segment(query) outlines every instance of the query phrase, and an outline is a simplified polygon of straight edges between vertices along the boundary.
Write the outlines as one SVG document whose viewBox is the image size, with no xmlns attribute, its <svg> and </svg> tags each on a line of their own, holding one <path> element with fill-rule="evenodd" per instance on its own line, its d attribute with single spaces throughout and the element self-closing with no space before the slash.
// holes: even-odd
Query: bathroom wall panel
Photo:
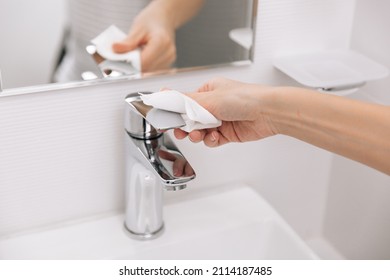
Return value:
<svg viewBox="0 0 390 280">
<path fill-rule="evenodd" d="M 390 195 L 390 178 L 386 175 L 360 164 L 338 156 L 335 156 L 332 162 L 331 173 L 324 231 L 324 236 L 348 259 L 390 259 L 390 221 L 389 217 L 390 207 L 388 202 Z"/>
<path fill-rule="evenodd" d="M 24 0 L 12 1 L 4 0 L 0 0 L 0 32 L 1 36 L 0 53 L 0 69 L 2 70 L 3 84 L 4 88 L 9 88 L 40 84 L 50 83 L 51 73 L 56 62 L 63 35 L 63 29 L 66 23 L 66 0 L 38 0 L 34 1 Z"/>
</svg>

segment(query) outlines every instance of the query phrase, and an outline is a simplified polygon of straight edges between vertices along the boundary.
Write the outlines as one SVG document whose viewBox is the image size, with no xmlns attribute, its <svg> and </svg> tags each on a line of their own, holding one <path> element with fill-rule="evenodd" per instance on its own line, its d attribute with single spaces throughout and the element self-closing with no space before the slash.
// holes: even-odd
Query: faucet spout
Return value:
<svg viewBox="0 0 390 280">
<path fill-rule="evenodd" d="M 172 113 L 156 109 L 147 105 L 143 104 L 139 93 L 135 93 L 126 96 L 125 136 L 126 152 L 126 206 L 125 225 L 128 231 L 135 235 L 144 239 L 154 237 L 162 230 L 163 226 L 162 212 L 163 206 L 162 198 L 163 196 L 163 190 L 175 191 L 184 189 L 187 183 L 194 179 L 196 175 L 190 164 L 165 132 L 168 129 L 183 126 L 180 114 Z M 151 111 L 154 116 L 150 117 Z M 156 110 L 158 118 L 156 118 Z"/>
</svg>

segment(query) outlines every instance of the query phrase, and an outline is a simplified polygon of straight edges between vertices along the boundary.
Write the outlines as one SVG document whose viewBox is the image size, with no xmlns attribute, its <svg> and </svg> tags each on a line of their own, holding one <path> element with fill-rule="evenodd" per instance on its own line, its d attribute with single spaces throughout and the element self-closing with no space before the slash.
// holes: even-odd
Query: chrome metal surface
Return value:
<svg viewBox="0 0 390 280">
<path fill-rule="evenodd" d="M 181 127 L 185 125 L 185 123 L 183 119 L 179 113 L 171 112 L 166 111 L 154 108 L 143 103 L 142 99 L 140 98 L 142 94 L 143 95 L 151 94 L 151 92 L 145 92 L 141 93 L 133 93 L 128 95 L 125 100 L 131 110 L 127 111 L 125 122 L 125 127 L 128 132 L 134 137 L 138 138 L 147 139 L 155 137 L 159 134 L 159 132 Z"/>
<path fill-rule="evenodd" d="M 132 75 L 130 76 L 109 77 L 102 79 L 96 79 L 83 81 L 79 81 L 64 83 L 56 83 L 23 87 L 17 88 L 9 88 L 3 89 L 3 93 L 0 97 L 14 96 L 19 95 L 34 93 L 52 92 L 62 90 L 78 88 L 83 87 L 109 84 L 137 79 L 140 78 L 136 75 Z M 179 73 L 194 71 L 199 71 L 206 70 L 215 69 L 223 67 L 237 67 L 248 66 L 252 64 L 252 60 L 244 60 L 242 61 L 237 61 L 228 63 L 218 64 L 206 66 L 202 66 L 183 68 L 178 69 L 176 68 L 164 70 L 148 73 L 142 73 L 141 78 L 151 78 L 162 75 L 173 75 Z"/>
<path fill-rule="evenodd" d="M 157 238 L 163 234 L 165 230 L 164 223 L 161 227 L 161 228 L 156 231 L 156 232 L 144 234 L 140 234 L 133 232 L 129 229 L 127 228 L 126 224 L 124 224 L 123 229 L 126 235 L 133 239 L 142 241 L 145 240 L 149 240 Z"/>
<path fill-rule="evenodd" d="M 114 77 L 129 76 L 140 77 L 140 72 L 135 69 L 132 64 L 127 62 L 115 61 L 108 60 L 104 58 L 98 53 L 95 45 L 88 45 L 85 50 L 90 54 L 92 58 L 95 62 L 103 77 Z"/>
<path fill-rule="evenodd" d="M 367 83 L 365 82 L 361 82 L 359 83 L 342 86 L 334 87 L 322 88 L 318 88 L 319 91 L 328 92 L 333 92 L 349 90 L 353 89 L 357 89 L 365 85 Z"/>
<path fill-rule="evenodd" d="M 0 94 L 2 91 L 2 80 L 1 69 L 0 72 Z"/>
<path fill-rule="evenodd" d="M 195 178 L 195 173 L 191 166 L 186 159 L 171 140 L 168 135 L 152 126 L 147 119 L 148 110 L 143 111 L 144 108 L 137 107 L 134 102 L 140 102 L 140 93 L 134 93 L 126 96 L 125 125 L 126 167 L 126 203 L 125 226 L 131 233 L 142 239 L 146 239 L 154 237 L 163 228 L 163 222 L 162 213 L 163 203 L 162 198 L 163 194 L 163 190 L 181 190 L 185 188 L 187 183 Z"/>
<path fill-rule="evenodd" d="M 136 153 L 132 153 L 132 157 L 136 158 L 140 163 L 144 163 L 150 170 L 154 171 L 154 175 L 158 176 L 159 180 L 167 190 L 179 189 L 173 186 L 181 186 L 194 178 L 195 174 L 189 163 L 169 138 L 167 135 L 161 135 L 153 139 L 138 139 L 133 137 L 127 132 L 127 146 L 135 148 Z"/>
</svg>

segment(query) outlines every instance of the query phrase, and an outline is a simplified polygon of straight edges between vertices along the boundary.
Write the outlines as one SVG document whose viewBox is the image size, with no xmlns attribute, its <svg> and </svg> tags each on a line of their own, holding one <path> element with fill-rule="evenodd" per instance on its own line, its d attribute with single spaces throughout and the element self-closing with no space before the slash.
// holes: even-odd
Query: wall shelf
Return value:
<svg viewBox="0 0 390 280">
<path fill-rule="evenodd" d="M 370 81 L 385 78 L 389 73 L 388 68 L 352 50 L 328 50 L 328 51 L 283 55 L 279 55 L 274 59 L 273 64 L 276 68 L 283 72 L 301 84 L 308 87 L 328 92 L 351 91 L 359 88 Z"/>
</svg>

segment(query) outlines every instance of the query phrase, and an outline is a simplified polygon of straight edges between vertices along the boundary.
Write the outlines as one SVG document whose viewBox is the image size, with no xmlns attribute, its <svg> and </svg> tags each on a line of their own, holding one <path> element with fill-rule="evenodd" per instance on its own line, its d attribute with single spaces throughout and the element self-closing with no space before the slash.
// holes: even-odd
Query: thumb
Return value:
<svg viewBox="0 0 390 280">
<path fill-rule="evenodd" d="M 118 42 L 113 43 L 112 48 L 114 52 L 119 53 L 125 53 L 133 50 L 139 47 L 142 43 L 143 35 L 139 33 L 130 32 L 128 36 L 123 40 Z"/>
</svg>

